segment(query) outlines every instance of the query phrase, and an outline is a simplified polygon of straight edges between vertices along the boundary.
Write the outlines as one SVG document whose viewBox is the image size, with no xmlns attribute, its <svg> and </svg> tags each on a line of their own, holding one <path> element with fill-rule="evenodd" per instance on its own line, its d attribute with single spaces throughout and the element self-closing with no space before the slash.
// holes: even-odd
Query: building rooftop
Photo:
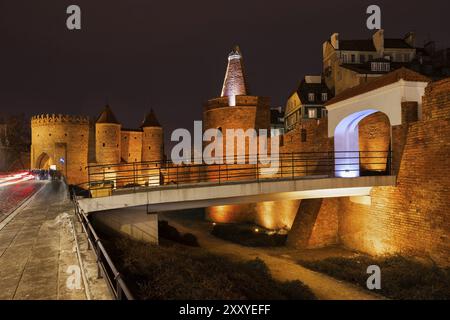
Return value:
<svg viewBox="0 0 450 320">
<path fill-rule="evenodd" d="M 115 116 L 112 111 L 109 105 L 106 105 L 104 109 L 97 119 L 96 122 L 97 123 L 103 123 L 120 124 Z"/>
<path fill-rule="evenodd" d="M 421 74 L 406 68 L 402 67 L 401 68 L 380 77 L 374 80 L 348 89 L 344 91 L 329 101 L 325 104 L 326 106 L 331 105 L 338 102 L 343 101 L 364 93 L 369 92 L 374 90 L 402 80 L 408 81 L 425 82 L 430 82 L 431 79 Z"/>
<path fill-rule="evenodd" d="M 141 128 L 148 127 L 161 127 L 161 126 L 156 116 L 155 112 L 151 109 L 144 119 L 143 124 L 142 122 Z"/>
</svg>

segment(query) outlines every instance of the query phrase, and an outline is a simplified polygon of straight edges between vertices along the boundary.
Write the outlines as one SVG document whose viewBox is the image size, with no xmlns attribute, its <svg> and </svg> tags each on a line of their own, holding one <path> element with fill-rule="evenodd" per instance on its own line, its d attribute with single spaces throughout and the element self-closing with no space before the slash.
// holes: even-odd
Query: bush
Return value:
<svg viewBox="0 0 450 320">
<path fill-rule="evenodd" d="M 199 245 L 198 241 L 195 235 L 191 234 L 192 233 L 180 234 L 180 233 L 175 227 L 168 225 L 170 224 L 166 221 L 163 220 L 158 222 L 158 232 L 160 237 L 177 243 L 182 244 L 189 246 L 198 247 Z"/>
<path fill-rule="evenodd" d="M 393 299 L 418 299 L 422 300 L 437 299 L 450 299 L 450 268 L 445 269 L 441 269 L 434 265 L 427 265 L 406 258 L 398 255 L 385 257 L 375 258 L 364 256 L 353 258 L 330 258 L 319 261 L 300 261 L 300 263 L 306 267 L 358 285 L 366 289 L 366 281 L 369 276 L 366 272 L 369 265 L 378 265 L 381 269 L 381 289 L 376 292 Z"/>
<path fill-rule="evenodd" d="M 269 247 L 284 246 L 287 239 L 287 235 L 274 234 L 270 235 L 265 232 L 262 228 L 258 227 L 262 232 L 254 232 L 255 226 L 250 225 L 228 224 L 222 224 L 220 225 L 215 225 L 212 230 L 211 234 L 219 238 L 246 246 L 253 247 Z"/>
<path fill-rule="evenodd" d="M 310 290 L 299 281 L 281 282 L 274 280 L 264 262 L 258 259 L 246 262 L 237 262 L 224 257 L 211 254 L 200 248 L 182 248 L 178 246 L 162 247 L 123 238 L 114 238 L 115 240 L 105 242 L 107 249 L 131 290 L 138 299 L 193 299 L 197 300 L 220 299 L 250 299 L 254 300 L 269 299 L 316 299 Z"/>
</svg>

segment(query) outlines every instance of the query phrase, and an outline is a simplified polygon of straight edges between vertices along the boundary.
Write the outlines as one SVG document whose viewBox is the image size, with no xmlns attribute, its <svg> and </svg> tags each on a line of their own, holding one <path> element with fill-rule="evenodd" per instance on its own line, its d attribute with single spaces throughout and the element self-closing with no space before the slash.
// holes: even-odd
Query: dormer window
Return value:
<svg viewBox="0 0 450 320">
<path fill-rule="evenodd" d="M 322 93 L 321 95 L 323 103 L 324 101 L 325 103 L 328 99 L 328 97 L 327 93 Z"/>
<path fill-rule="evenodd" d="M 314 93 L 309 93 L 308 96 L 308 101 L 310 102 L 314 102 L 315 98 L 315 97 Z"/>
</svg>

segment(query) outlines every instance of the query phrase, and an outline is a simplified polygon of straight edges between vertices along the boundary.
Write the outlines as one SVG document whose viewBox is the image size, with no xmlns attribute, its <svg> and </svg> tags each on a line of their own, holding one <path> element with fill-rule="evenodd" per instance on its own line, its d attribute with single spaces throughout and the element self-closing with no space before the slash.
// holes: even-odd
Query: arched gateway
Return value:
<svg viewBox="0 0 450 320">
<path fill-rule="evenodd" d="M 326 106 L 328 113 L 328 137 L 334 137 L 335 163 L 336 175 L 340 177 L 356 177 L 360 175 L 360 166 L 365 157 L 370 157 L 371 152 L 360 149 L 359 126 L 362 120 L 381 111 L 386 116 L 391 127 L 402 124 L 402 102 L 416 102 L 419 120 L 421 116 L 422 97 L 430 79 L 406 68 L 401 68 L 375 80 L 347 90 L 328 102 Z M 385 157 L 390 156 L 390 147 L 385 150 L 373 150 L 373 152 L 385 152 Z M 380 157 L 379 153 L 374 157 Z"/>
</svg>

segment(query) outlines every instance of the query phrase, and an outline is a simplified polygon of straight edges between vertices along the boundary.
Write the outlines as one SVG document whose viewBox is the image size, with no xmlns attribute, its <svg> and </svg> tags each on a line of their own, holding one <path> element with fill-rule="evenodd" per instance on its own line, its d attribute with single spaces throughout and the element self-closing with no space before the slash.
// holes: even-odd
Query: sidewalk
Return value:
<svg viewBox="0 0 450 320">
<path fill-rule="evenodd" d="M 54 181 L 46 184 L 31 200 L 9 223 L 0 230 L 0 289 L 0 299 L 63 300 L 84 300 L 92 296 L 89 292 L 89 288 L 85 288 L 85 282 L 83 278 L 84 271 L 81 267 L 79 262 L 73 224 L 75 220 L 73 206 L 68 197 L 66 186 L 62 182 Z M 101 299 L 110 299 L 105 283 L 102 290 L 96 290 L 97 294 L 94 298 Z"/>
</svg>

